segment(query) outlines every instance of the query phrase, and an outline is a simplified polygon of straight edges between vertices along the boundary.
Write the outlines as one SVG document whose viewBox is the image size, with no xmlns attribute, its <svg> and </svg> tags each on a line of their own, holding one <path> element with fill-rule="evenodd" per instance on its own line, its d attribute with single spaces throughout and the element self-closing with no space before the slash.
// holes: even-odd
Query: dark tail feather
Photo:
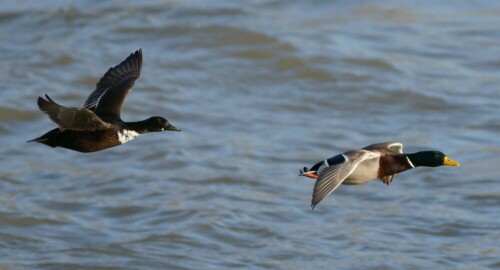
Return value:
<svg viewBox="0 0 500 270">
<path fill-rule="evenodd" d="M 52 137 L 53 136 L 59 132 L 60 132 L 60 128 L 56 128 L 52 130 L 37 138 L 27 141 L 27 143 L 34 142 L 40 143 L 53 147 L 57 147 L 51 139 Z"/>
<path fill-rule="evenodd" d="M 43 143 L 43 142 L 48 140 L 48 138 L 43 138 L 43 135 L 42 137 L 34 138 L 36 139 L 28 140 L 27 143 L 33 142 L 42 143 Z"/>
</svg>

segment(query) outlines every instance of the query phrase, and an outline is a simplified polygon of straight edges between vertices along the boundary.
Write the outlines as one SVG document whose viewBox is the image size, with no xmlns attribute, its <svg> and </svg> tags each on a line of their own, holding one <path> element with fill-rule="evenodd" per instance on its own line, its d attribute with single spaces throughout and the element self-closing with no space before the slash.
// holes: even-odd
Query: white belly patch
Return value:
<svg viewBox="0 0 500 270">
<path fill-rule="evenodd" d="M 118 132 L 118 140 L 119 140 L 121 144 L 123 144 L 134 139 L 135 138 L 140 135 L 138 132 L 131 130 L 123 130 Z"/>
</svg>

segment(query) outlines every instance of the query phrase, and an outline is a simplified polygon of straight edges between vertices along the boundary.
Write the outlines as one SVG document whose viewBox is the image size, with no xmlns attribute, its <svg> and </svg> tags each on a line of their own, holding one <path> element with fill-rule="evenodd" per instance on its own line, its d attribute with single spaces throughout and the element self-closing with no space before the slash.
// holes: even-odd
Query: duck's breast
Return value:
<svg viewBox="0 0 500 270">
<path fill-rule="evenodd" d="M 117 135 L 118 137 L 118 141 L 122 144 L 126 143 L 134 139 L 140 135 L 139 133 L 133 130 L 128 130 L 125 129 L 118 131 Z"/>
</svg>

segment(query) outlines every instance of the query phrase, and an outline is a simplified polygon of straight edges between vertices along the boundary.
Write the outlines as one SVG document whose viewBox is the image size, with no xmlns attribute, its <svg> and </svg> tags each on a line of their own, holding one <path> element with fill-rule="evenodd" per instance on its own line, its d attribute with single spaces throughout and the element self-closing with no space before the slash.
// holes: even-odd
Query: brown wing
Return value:
<svg viewBox="0 0 500 270">
<path fill-rule="evenodd" d="M 139 77 L 142 64 L 142 50 L 140 49 L 132 54 L 118 65 L 109 69 L 97 84 L 96 88 L 87 98 L 82 105 L 82 108 L 88 109 L 95 112 L 95 114 L 104 119 L 112 119 L 116 120 L 120 119 L 121 108 L 127 95 L 133 86 L 135 82 Z"/>
<path fill-rule="evenodd" d="M 41 97 L 38 98 L 37 103 L 41 111 L 47 114 L 52 121 L 58 125 L 61 130 L 89 131 L 106 129 L 110 127 L 110 124 L 103 121 L 96 115 L 91 111 L 87 109 L 72 108 L 68 108 L 60 105 L 55 102 L 46 94 L 47 101 Z"/>
</svg>

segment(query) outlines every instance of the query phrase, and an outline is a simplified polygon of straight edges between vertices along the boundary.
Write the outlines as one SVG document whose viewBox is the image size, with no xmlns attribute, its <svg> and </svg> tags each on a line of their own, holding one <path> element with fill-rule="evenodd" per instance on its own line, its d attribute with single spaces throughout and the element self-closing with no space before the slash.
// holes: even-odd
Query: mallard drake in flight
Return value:
<svg viewBox="0 0 500 270">
<path fill-rule="evenodd" d="M 387 185 L 393 180 L 396 174 L 419 166 L 436 167 L 445 165 L 452 166 L 460 166 L 459 162 L 453 160 L 439 151 L 424 151 L 408 154 L 403 153 L 403 145 L 399 142 L 388 142 L 375 144 L 356 150 L 349 151 L 332 157 L 316 164 L 309 170 L 306 166 L 300 171 L 300 175 L 316 179 L 312 198 L 311 207 L 313 208 L 329 195 L 341 184 L 354 185 L 367 183 L 377 178 Z"/>
<path fill-rule="evenodd" d="M 28 141 L 41 143 L 53 147 L 61 147 L 81 152 L 94 152 L 123 144 L 144 133 L 166 131 L 181 131 L 169 123 L 167 119 L 159 116 L 155 116 L 145 120 L 136 122 L 124 122 L 120 116 L 122 106 L 126 97 L 139 77 L 142 64 L 142 51 L 139 49 L 118 65 L 109 69 L 97 84 L 96 89 L 89 95 L 80 108 L 71 108 L 62 106 L 52 100 L 49 96 L 45 95 L 46 99 L 39 97 L 37 101 L 38 106 L 58 127 L 35 139 Z"/>
</svg>

